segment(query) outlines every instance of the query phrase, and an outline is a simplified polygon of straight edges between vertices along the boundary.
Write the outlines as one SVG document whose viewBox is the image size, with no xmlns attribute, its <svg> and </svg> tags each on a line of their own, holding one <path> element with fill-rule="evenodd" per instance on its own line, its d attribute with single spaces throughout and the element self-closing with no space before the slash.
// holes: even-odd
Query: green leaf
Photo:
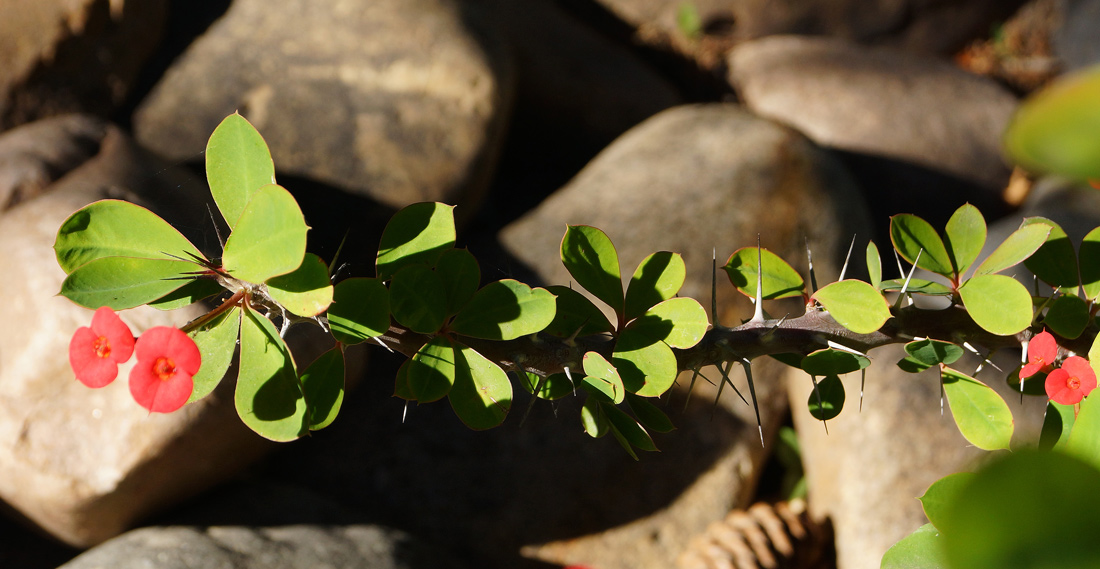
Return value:
<svg viewBox="0 0 1100 569">
<path fill-rule="evenodd" d="M 974 261 L 983 248 L 987 233 L 987 228 L 984 218 L 978 209 L 970 204 L 965 204 L 956 210 L 947 223 L 945 230 L 945 246 L 957 274 L 962 275 Z"/>
<path fill-rule="evenodd" d="M 159 310 L 173 310 L 187 306 L 227 291 L 217 281 L 209 278 L 197 278 L 193 280 L 186 281 L 184 285 L 162 297 L 146 304 Z"/>
<path fill-rule="evenodd" d="M 904 286 L 906 293 L 920 294 L 928 296 L 953 296 L 954 292 L 950 287 L 941 283 L 917 278 L 910 278 L 907 286 L 905 286 L 906 279 L 901 278 L 883 281 L 878 288 L 883 292 L 900 292 Z"/>
<path fill-rule="evenodd" d="M 59 229 L 54 246 L 57 262 L 67 275 L 92 260 L 108 257 L 125 257 L 155 259 L 172 259 L 172 255 L 186 259 L 193 255 L 203 258 L 200 252 L 177 230 L 151 211 L 132 203 L 116 200 L 101 200 L 88 205 L 74 213 L 64 221 Z"/>
<path fill-rule="evenodd" d="M 244 423 L 262 437 L 281 442 L 297 439 L 308 431 L 309 419 L 309 410 L 301 388 L 292 357 L 287 347 L 270 321 L 250 310 L 246 310 L 240 326 L 240 358 L 239 373 L 235 394 L 235 403 L 238 414 Z"/>
<path fill-rule="evenodd" d="M 546 289 L 556 297 L 556 311 L 554 319 L 544 332 L 559 337 L 584 336 L 596 334 L 613 332 L 615 328 L 600 309 L 581 293 L 565 286 L 550 286 Z"/>
<path fill-rule="evenodd" d="M 920 373 L 934 366 L 922 362 L 910 356 L 907 356 L 897 362 L 897 366 L 904 371 L 908 373 Z"/>
<path fill-rule="evenodd" d="M 800 366 L 806 373 L 815 376 L 840 375 L 864 369 L 870 365 L 870 361 L 867 357 L 849 352 L 830 348 L 826 348 L 814 352 L 802 358 Z"/>
<path fill-rule="evenodd" d="M 1054 300 L 1041 322 L 1058 335 L 1068 339 L 1075 339 L 1082 334 L 1090 318 L 1090 308 L 1088 303 L 1074 294 L 1065 294 Z"/>
<path fill-rule="evenodd" d="M 625 314 L 628 321 L 641 315 L 655 305 L 674 296 L 683 285 L 686 275 L 686 268 L 682 258 L 679 254 L 667 252 L 657 252 L 644 259 L 635 272 L 628 286 L 625 299 Z"/>
<path fill-rule="evenodd" d="M 943 549 L 943 539 L 939 531 L 931 524 L 925 524 L 920 528 L 896 543 L 884 554 L 881 562 L 880 569 L 949 569 Z"/>
<path fill-rule="evenodd" d="M 843 384 L 837 375 L 829 375 L 817 383 L 814 391 L 810 393 L 807 402 L 810 414 L 816 419 L 823 421 L 833 419 L 842 411 L 845 399 L 845 393 Z"/>
<path fill-rule="evenodd" d="M 832 283 L 820 289 L 813 295 L 814 299 L 822 305 L 839 324 L 852 331 L 861 334 L 870 333 L 879 329 L 891 316 L 888 304 L 883 296 L 873 287 L 867 283 L 856 280 L 846 280 Z"/>
<path fill-rule="evenodd" d="M 594 227 L 579 225 L 568 226 L 561 245 L 561 259 L 566 268 L 577 283 L 612 308 L 621 319 L 624 314 L 624 299 L 619 262 L 614 246 L 605 233 Z"/>
<path fill-rule="evenodd" d="M 590 394 L 586 399 L 582 407 L 580 415 L 583 428 L 588 435 L 594 438 L 599 438 L 607 434 L 610 429 L 610 424 L 597 395 Z"/>
<path fill-rule="evenodd" d="M 237 343 L 240 331 L 241 311 L 240 307 L 233 307 L 188 334 L 196 344 L 200 351 L 202 364 L 198 373 L 192 377 L 194 387 L 188 403 L 196 401 L 211 393 L 220 383 L 230 367 L 234 354 L 237 350 Z"/>
<path fill-rule="evenodd" d="M 586 376 L 582 381 L 593 389 L 602 393 L 615 403 L 620 403 L 624 400 L 625 392 L 622 381 L 615 367 L 597 352 L 587 352 L 583 358 L 583 366 Z"/>
<path fill-rule="evenodd" d="M 882 277 L 882 270 L 880 254 L 877 247 L 873 241 L 869 241 L 866 250 L 866 262 L 869 274 L 869 282 L 875 289 L 881 289 Z"/>
<path fill-rule="evenodd" d="M 1044 420 L 1040 434 L 1038 449 L 1047 451 L 1057 448 L 1062 451 L 1067 443 L 1075 421 L 1075 411 L 1073 406 L 1058 404 L 1048 400 L 1045 412 Z"/>
<path fill-rule="evenodd" d="M 655 341 L 662 341 L 671 347 L 685 349 L 692 347 L 702 338 L 709 326 L 706 312 L 698 302 L 690 298 L 673 298 L 662 302 L 651 308 L 642 316 L 630 324 L 627 329 L 637 334 L 643 334 Z"/>
<path fill-rule="evenodd" d="M 762 264 L 762 299 L 774 299 L 803 296 L 804 281 L 796 270 L 777 255 L 766 249 L 760 249 L 758 262 L 758 247 L 745 247 L 734 252 L 723 267 L 733 285 L 743 294 L 751 298 L 755 298 L 758 275 L 761 271 L 760 264 Z"/>
<path fill-rule="evenodd" d="M 529 373 L 524 373 L 521 377 L 521 384 L 528 393 L 534 394 L 536 387 L 539 387 L 538 399 L 555 400 L 575 393 L 575 386 L 564 373 L 558 373 L 552 374 L 542 379 L 541 384 L 539 388 L 540 378 L 536 375 Z"/>
<path fill-rule="evenodd" d="M 1100 115 L 1095 102 L 1100 99 L 1100 75 L 1095 68 L 1062 77 L 1030 97 L 1020 106 L 1005 132 L 1005 151 L 1012 160 L 1032 172 L 1053 173 L 1081 180 L 1100 178 L 1100 143 L 1095 135 L 1100 127 Z"/>
<path fill-rule="evenodd" d="M 346 345 L 356 344 L 381 335 L 388 331 L 390 323 L 390 307 L 389 292 L 379 278 L 348 278 L 334 285 L 333 302 L 328 311 L 327 316 L 333 338 Z"/>
<path fill-rule="evenodd" d="M 959 493 L 949 512 L 949 522 L 942 527 L 945 549 L 950 568 L 973 568 L 1022 569 L 1028 568 L 1093 569 L 1100 566 L 1100 549 L 1096 545 L 1096 520 L 1100 505 L 1100 471 L 1085 462 L 1062 453 L 1019 450 L 1003 455 L 978 471 L 976 475 Z"/>
<path fill-rule="evenodd" d="M 395 320 L 417 333 L 430 334 L 437 332 L 441 327 L 447 315 L 445 287 L 436 273 L 428 267 L 421 265 L 411 265 L 405 267 L 392 277 L 389 291 L 390 295 L 390 307 Z"/>
<path fill-rule="evenodd" d="M 1087 233 L 1079 247 L 1079 265 L 1081 281 L 1086 299 L 1090 301 L 1096 301 L 1100 296 L 1100 226 Z"/>
<path fill-rule="evenodd" d="M 939 527 L 950 523 L 947 519 L 950 514 L 950 509 L 960 496 L 962 489 L 972 481 L 976 474 L 969 472 L 958 472 L 940 479 L 933 483 L 920 498 L 925 515 L 934 526 Z"/>
<path fill-rule="evenodd" d="M 479 266 L 475 257 L 467 249 L 449 249 L 442 252 L 435 267 L 436 272 L 440 277 L 446 289 L 446 303 L 448 316 L 457 314 L 476 293 L 480 284 L 481 275 Z"/>
<path fill-rule="evenodd" d="M 1064 446 L 1064 451 L 1089 463 L 1094 467 L 1100 468 L 1100 396 L 1094 394 L 1084 399 L 1080 404 L 1080 408 Z"/>
<path fill-rule="evenodd" d="M 456 380 L 456 362 L 454 346 L 450 340 L 443 336 L 437 336 L 420 348 L 410 361 L 407 372 L 408 383 L 411 394 L 421 403 L 427 403 L 441 399 L 449 393 Z"/>
<path fill-rule="evenodd" d="M 645 429 L 661 433 L 666 433 L 675 430 L 675 427 L 665 413 L 646 399 L 631 393 L 627 393 L 625 400 L 633 413 L 640 423 Z"/>
<path fill-rule="evenodd" d="M 942 364 L 949 365 L 961 358 L 964 352 L 962 347 L 952 343 L 933 339 L 924 339 L 924 340 L 909 342 L 904 349 L 915 360 L 929 367 Z"/>
<path fill-rule="evenodd" d="M 474 350 L 460 343 L 456 343 L 454 351 L 455 355 L 455 382 L 447 397 L 454 411 L 466 426 L 475 430 L 482 430 L 492 428 L 501 424 L 508 414 L 512 401 L 512 387 L 503 369 Z"/>
<path fill-rule="evenodd" d="M 305 252 L 308 227 L 296 201 L 288 191 L 278 185 L 267 185 L 256 190 L 242 212 L 234 230 L 227 239 L 222 256 L 223 268 L 234 277 L 247 282 L 257 284 L 262 283 L 273 277 L 289 273 L 301 266 Z"/>
<path fill-rule="evenodd" d="M 303 317 L 313 317 L 327 310 L 332 302 L 334 293 L 333 287 L 330 283 L 327 266 L 319 257 L 311 253 L 306 253 L 301 265 L 290 273 L 269 279 L 266 283 L 270 297 L 290 312 Z"/>
<path fill-rule="evenodd" d="M 342 350 L 337 346 L 318 357 L 302 374 L 301 379 L 303 391 L 310 408 L 310 430 L 320 430 L 330 425 L 338 415 L 344 396 L 345 362 Z"/>
<path fill-rule="evenodd" d="M 928 222 L 912 214 L 900 214 L 892 217 L 890 227 L 891 239 L 894 247 L 903 258 L 911 264 L 915 264 L 919 267 L 949 278 L 953 276 L 954 270 L 945 246 L 937 232 Z M 918 254 L 920 255 L 919 263 L 916 262 Z"/>
<path fill-rule="evenodd" d="M 1051 231 L 1043 245 L 1024 262 L 1025 266 L 1041 280 L 1054 287 L 1066 287 L 1075 291 L 1080 283 L 1077 259 L 1073 245 L 1062 228 L 1052 221 L 1038 216 L 1024 219 L 1024 225 L 1039 224 L 1051 225 Z"/>
<path fill-rule="evenodd" d="M 533 289 L 527 285 L 510 279 L 490 283 L 478 291 L 455 317 L 449 329 L 457 334 L 491 340 L 510 340 L 540 331 L 553 321 L 556 306 L 555 297 L 547 290 L 540 288 Z"/>
<path fill-rule="evenodd" d="M 274 165 L 268 148 L 262 137 L 250 123 L 239 114 L 234 113 L 223 120 L 211 135 L 205 151 L 207 177 L 213 198 L 230 228 L 234 228 L 255 191 L 266 185 L 275 183 Z"/>
<path fill-rule="evenodd" d="M 185 274 L 196 269 L 195 263 L 166 259 L 149 259 L 125 257 L 103 257 L 86 263 L 74 271 L 62 283 L 61 294 L 78 305 L 94 309 L 105 306 L 117 311 L 136 307 L 157 300 L 187 284 L 193 278 Z"/>
<path fill-rule="evenodd" d="M 410 265 L 421 264 L 434 267 L 442 254 L 454 246 L 456 235 L 452 206 L 440 203 L 424 202 L 410 205 L 397 212 L 390 220 L 385 228 L 381 237 L 376 263 L 378 279 L 388 280 L 400 270 Z"/>
<path fill-rule="evenodd" d="M 1022 226 L 1014 232 L 991 253 L 975 270 L 974 276 L 997 273 L 1024 261 L 1038 250 L 1046 240 L 1050 233 L 1050 226 L 1037 223 Z"/>
<path fill-rule="evenodd" d="M 645 397 L 659 397 L 671 387 L 678 373 L 676 358 L 670 347 L 661 341 L 654 341 L 648 334 L 628 328 L 621 333 L 612 356 L 612 362 L 617 370 L 627 390 Z"/>
<path fill-rule="evenodd" d="M 972 445 L 984 450 L 1008 449 L 1013 431 L 1013 421 L 1011 413 L 1005 401 L 992 389 L 983 383 L 975 379 L 950 368 L 941 368 L 941 377 L 952 414 L 961 433 Z"/>
<path fill-rule="evenodd" d="M 395 378 L 395 383 L 394 396 L 409 401 L 414 401 L 416 398 L 411 389 L 408 378 L 408 369 L 413 358 L 406 359 L 399 368 Z"/>
<path fill-rule="evenodd" d="M 1004 275 L 989 274 L 972 277 L 959 288 L 959 294 L 971 318 L 983 329 L 997 335 L 1010 335 L 1018 333 L 1030 325 L 1033 313 L 1033 308 L 1031 295 L 1024 286 L 1014 279 Z"/>
<path fill-rule="evenodd" d="M 1023 387 L 1022 393 L 1026 395 L 1041 395 L 1045 397 L 1045 385 L 1046 373 L 1039 372 L 1025 379 Z M 1006 383 L 1013 392 L 1021 393 L 1019 374 L 1021 367 L 1017 366 L 1006 378 Z"/>
<path fill-rule="evenodd" d="M 647 431 L 634 419 L 611 403 L 601 401 L 600 406 L 607 417 L 614 432 L 619 433 L 631 446 L 647 451 L 654 451 L 658 450 Z"/>
</svg>

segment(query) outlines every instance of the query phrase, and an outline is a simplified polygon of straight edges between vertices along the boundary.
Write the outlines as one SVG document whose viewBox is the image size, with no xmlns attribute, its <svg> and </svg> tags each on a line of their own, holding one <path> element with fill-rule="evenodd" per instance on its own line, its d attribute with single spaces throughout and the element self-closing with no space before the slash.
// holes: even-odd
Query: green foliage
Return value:
<svg viewBox="0 0 1100 569">
<path fill-rule="evenodd" d="M 193 402 L 206 396 L 216 388 L 230 368 L 235 350 L 225 348 L 236 343 L 240 331 L 242 310 L 238 307 L 232 307 L 191 332 L 190 335 L 199 348 L 202 360 L 202 365 L 198 373 L 193 378 L 194 388 L 188 402 Z"/>
<path fill-rule="evenodd" d="M 864 356 L 841 350 L 829 348 L 813 352 L 802 359 L 800 367 L 807 373 L 814 376 L 842 375 L 867 368 L 870 364 L 870 359 Z"/>
<path fill-rule="evenodd" d="M 857 333 L 869 333 L 878 330 L 891 316 L 889 306 L 883 296 L 873 287 L 867 283 L 856 280 L 846 280 L 829 284 L 815 292 L 812 298 L 821 304 L 839 324 Z"/>
<path fill-rule="evenodd" d="M 667 252 L 657 252 L 645 258 L 636 270 L 629 283 L 625 300 L 625 319 L 631 320 L 640 316 L 655 305 L 672 297 L 681 289 L 686 277 L 686 268 L 681 255 Z"/>
<path fill-rule="evenodd" d="M 302 390 L 309 405 L 309 430 L 319 430 L 331 424 L 337 416 L 344 397 L 345 361 L 342 348 L 334 347 L 317 358 L 301 375 Z"/>
<path fill-rule="evenodd" d="M 624 321 L 624 296 L 617 253 L 610 239 L 599 229 L 588 226 L 568 226 L 561 247 L 561 259 L 566 268 L 577 283 L 611 308 L 619 318 L 620 322 Z"/>
<path fill-rule="evenodd" d="M 1095 136 L 1100 128 L 1100 107 L 1095 102 L 1100 99 L 1100 70 L 1095 67 L 1057 81 L 1028 99 L 1016 113 L 1005 134 L 1005 150 L 1013 161 L 1034 172 L 1049 172 L 1082 180 L 1100 179 L 1100 140 Z"/>
<path fill-rule="evenodd" d="M 893 545 L 884 555 L 880 567 L 882 569 L 949 569 L 943 551 L 943 541 L 941 533 L 930 523 L 924 525 L 916 531 Z"/>
<path fill-rule="evenodd" d="M 1027 328 L 1032 322 L 1032 298 L 1026 288 L 1016 280 L 1004 275 L 979 275 L 968 280 L 957 290 L 969 314 L 979 326 L 993 334 L 1002 335 L 1016 334 Z"/>
<path fill-rule="evenodd" d="M 762 279 L 761 283 L 763 299 L 774 299 L 803 296 L 804 281 L 795 269 L 777 255 L 766 249 L 745 247 L 734 252 L 722 268 L 726 271 L 730 281 L 738 291 L 751 298 L 756 298 L 758 273 Z"/>
<path fill-rule="evenodd" d="M 290 193 L 279 185 L 265 185 L 252 193 L 239 218 L 232 233 L 227 238 L 222 256 L 222 267 L 234 278 L 251 283 L 262 283 L 271 278 L 292 272 L 300 266 L 305 255 L 307 227 L 302 213 L 296 201 Z"/>
<path fill-rule="evenodd" d="M 455 373 L 454 384 L 448 395 L 448 399 L 457 416 L 471 429 L 480 430 L 496 427 L 503 422 L 510 408 L 512 399 L 512 388 L 506 374 L 500 367 L 469 347 L 456 343 L 454 351 Z"/>
<path fill-rule="evenodd" d="M 344 344 L 352 345 L 383 334 L 388 330 L 390 323 L 390 307 L 389 292 L 380 279 L 372 278 L 350 278 L 336 284 L 333 293 L 333 302 L 328 311 L 328 320 L 332 334 L 336 340 Z"/>
<path fill-rule="evenodd" d="M 290 312 L 299 316 L 308 317 L 316 316 L 328 309 L 333 300 L 334 290 L 329 280 L 328 269 L 324 261 L 315 255 L 307 253 L 298 268 L 289 273 L 271 278 L 266 282 L 270 298 Z"/>
<path fill-rule="evenodd" d="M 235 112 L 223 120 L 211 135 L 205 151 L 207 177 L 214 200 L 230 228 L 235 228 L 254 192 L 264 186 L 275 183 L 274 166 L 268 147 L 258 131 L 245 119 Z"/>
<path fill-rule="evenodd" d="M 296 439 L 308 431 L 310 416 L 290 351 L 270 321 L 251 310 L 245 310 L 240 325 L 240 362 L 234 400 L 238 414 L 244 423 L 261 436 L 276 441 L 288 441 Z"/>
<path fill-rule="evenodd" d="M 909 214 L 901 214 L 891 217 L 890 230 L 891 239 L 895 249 L 906 261 L 921 268 L 949 278 L 957 273 L 953 266 L 944 243 L 934 228 L 927 222 L 919 217 Z"/>
<path fill-rule="evenodd" d="M 391 219 L 384 230 L 380 242 L 376 261 L 377 277 L 387 281 L 403 268 L 415 265 L 434 266 L 443 253 L 453 248 L 456 237 L 452 206 L 436 203 L 417 203 L 406 207 L 396 213 Z"/>
<path fill-rule="evenodd" d="M 953 417 L 962 435 L 973 445 L 984 450 L 1008 449 L 1013 431 L 1013 421 L 1011 412 L 1005 402 L 996 392 L 980 381 L 945 366 L 941 371 L 944 392 L 947 397 Z"/>
<path fill-rule="evenodd" d="M 549 291 L 539 288 L 534 289 L 520 282 L 508 279 L 490 283 L 475 293 L 455 317 L 450 329 L 457 334 L 484 339 L 504 341 L 539 332 L 554 319 L 556 305 L 555 298 Z"/>
<path fill-rule="evenodd" d="M 1046 240 L 1038 250 L 1024 261 L 1025 266 L 1041 280 L 1054 287 L 1066 288 L 1075 291 L 1080 282 L 1076 255 L 1074 248 L 1067 235 L 1062 228 L 1052 221 L 1041 217 L 1033 217 L 1024 219 L 1024 225 L 1040 224 L 1050 226 L 1051 230 Z"/>
<path fill-rule="evenodd" d="M 810 414 L 816 419 L 824 421 L 834 418 L 842 411 L 845 399 L 845 393 L 843 384 L 837 375 L 829 375 L 820 381 L 815 381 L 814 390 L 810 395 L 807 402 Z"/>
<path fill-rule="evenodd" d="M 61 294 L 77 304 L 89 308 L 107 306 L 115 310 L 129 309 L 160 299 L 184 285 L 191 277 L 187 274 L 195 268 L 194 263 L 170 259 L 147 259 L 128 257 L 103 257 L 88 262 L 73 271 L 63 282 Z"/>
</svg>

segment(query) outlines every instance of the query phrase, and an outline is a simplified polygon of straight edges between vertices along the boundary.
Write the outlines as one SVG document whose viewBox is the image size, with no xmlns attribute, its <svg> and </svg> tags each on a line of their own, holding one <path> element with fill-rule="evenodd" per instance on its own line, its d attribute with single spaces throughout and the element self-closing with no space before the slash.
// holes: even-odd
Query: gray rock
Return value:
<svg viewBox="0 0 1100 569">
<path fill-rule="evenodd" d="M 616 244 L 625 279 L 645 256 L 659 249 L 682 253 L 690 275 L 681 293 L 709 306 L 711 257 L 715 247 L 721 264 L 738 247 L 755 245 L 758 232 L 763 245 L 800 266 L 807 240 L 813 249 L 819 278 L 835 274 L 851 234 L 866 226 L 863 207 L 845 171 L 801 135 L 732 105 L 715 104 L 678 107 L 664 111 L 629 131 L 595 158 L 575 179 L 526 216 L 503 230 L 502 244 L 549 283 L 567 283 L 571 279 L 558 260 L 561 237 L 565 224 L 589 224 L 603 229 Z M 676 416 L 680 430 L 668 446 L 692 456 L 695 448 L 712 447 L 707 461 L 692 460 L 695 482 L 671 498 L 669 505 L 610 529 L 533 545 L 526 550 L 537 558 L 560 563 L 583 563 L 606 568 L 669 567 L 690 536 L 704 531 L 709 523 L 723 518 L 732 506 L 747 506 L 766 455 L 758 437 L 753 410 L 728 392 L 715 415 L 724 418 L 721 427 L 713 423 L 704 409 Z M 785 412 L 786 400 L 774 362 L 754 363 L 754 376 L 763 416 L 765 439 L 770 442 Z M 720 321 L 730 326 L 751 315 L 751 307 L 719 276 Z M 692 400 L 714 401 L 715 391 L 706 386 Z M 768 307 L 775 314 L 798 309 L 799 302 Z M 735 375 L 735 381 L 745 393 L 744 377 Z M 721 377 L 713 370 L 706 372 L 714 381 Z M 683 399 L 682 391 L 673 394 L 673 402 Z M 686 387 L 690 374 L 679 381 Z"/>
<path fill-rule="evenodd" d="M 104 115 L 113 111 L 125 101 L 143 64 L 152 54 L 160 37 L 167 14 L 167 3 L 163 0 L 109 1 L 103 0 L 19 0 L 5 3 L 4 16 L 0 21 L 0 130 L 48 116 L 81 111 Z"/>
<path fill-rule="evenodd" d="M 66 569 L 144 569 L 150 567 L 165 569 L 188 569 L 198 567 L 210 569 L 399 569 L 458 568 L 463 566 L 398 530 L 372 525 L 322 526 L 291 525 L 274 527 L 216 526 L 210 527 L 150 527 L 134 530 L 90 550 L 62 566 Z"/>
<path fill-rule="evenodd" d="M 1009 170 L 1000 154 L 1000 137 L 1017 104 L 1016 97 L 992 81 L 966 73 L 944 62 L 884 49 L 871 50 L 839 40 L 786 36 L 767 38 L 739 45 L 729 56 L 730 78 L 749 108 L 760 114 L 794 127 L 822 146 L 904 162 L 973 182 L 996 194 L 1007 184 Z M 874 192 L 890 190 L 873 188 Z"/>
<path fill-rule="evenodd" d="M 477 14 L 449 0 L 387 0 L 379 2 L 332 2 L 322 5 L 302 0 L 245 0 L 234 2 L 226 14 L 186 51 L 137 110 L 134 121 L 138 141 L 172 160 L 190 159 L 203 149 L 212 129 L 227 115 L 239 109 L 267 139 L 278 171 L 331 184 L 395 207 L 428 200 L 475 204 L 491 175 L 512 96 L 512 75 L 507 53 L 484 25 L 479 27 Z"/>
<path fill-rule="evenodd" d="M 782 34 L 821 35 L 839 37 L 866 44 L 891 45 L 908 50 L 935 53 L 952 53 L 975 37 L 984 36 L 992 25 L 1009 17 L 1025 0 L 695 0 L 690 3 L 695 7 L 704 25 L 732 25 L 737 36 L 746 39 Z M 635 26 L 652 26 L 672 32 L 677 28 L 677 13 L 684 2 L 677 0 L 600 0 L 608 9 Z"/>
<path fill-rule="evenodd" d="M 89 323 L 92 313 L 57 295 L 64 277 L 51 250 L 59 226 L 73 211 L 97 199 L 110 197 L 138 201 L 185 230 L 200 248 L 205 234 L 215 244 L 214 235 L 203 232 L 207 193 L 200 182 L 180 170 L 169 168 L 135 147 L 119 130 L 82 118 L 73 122 L 105 129 L 96 154 L 59 178 L 38 197 L 21 203 L 0 216 L 0 269 L 6 277 L 5 300 L 0 309 L 0 385 L 0 498 L 58 539 L 75 546 L 88 546 L 117 535 L 141 518 L 206 488 L 264 452 L 270 446 L 243 427 L 233 407 L 231 393 L 212 396 L 170 415 L 150 414 L 131 400 L 126 380 L 128 366 L 120 369 L 120 380 L 94 391 L 75 381 L 65 353 L 73 331 Z M 181 325 L 202 312 L 196 307 L 165 313 L 147 307 L 121 314 L 136 334 L 154 325 Z M 78 146 L 88 133 L 76 128 L 71 144 Z"/>
<path fill-rule="evenodd" d="M 67 115 L 59 117 L 41 120 L 6 132 L 0 139 L 0 212 L 7 210 L 19 203 L 35 197 L 64 173 L 72 170 L 96 154 L 107 129 L 102 121 L 83 115 Z"/>
<path fill-rule="evenodd" d="M 1058 5 L 1061 13 L 1060 26 L 1054 31 L 1053 44 L 1054 50 L 1065 70 L 1074 71 L 1100 63 L 1100 0 L 1059 0 Z"/>
</svg>

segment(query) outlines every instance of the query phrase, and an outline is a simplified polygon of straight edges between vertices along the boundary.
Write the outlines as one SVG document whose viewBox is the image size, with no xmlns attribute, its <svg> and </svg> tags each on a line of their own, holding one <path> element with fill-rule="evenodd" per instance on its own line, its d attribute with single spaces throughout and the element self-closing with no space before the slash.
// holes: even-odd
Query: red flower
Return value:
<svg viewBox="0 0 1100 569">
<path fill-rule="evenodd" d="M 1066 405 L 1077 404 L 1097 386 L 1097 378 L 1088 360 L 1078 356 L 1071 356 L 1066 359 L 1061 368 L 1050 372 L 1045 381 L 1045 389 L 1048 396 L 1054 402 Z"/>
<path fill-rule="evenodd" d="M 158 326 L 145 331 L 137 341 L 135 350 L 138 361 L 130 373 L 130 391 L 136 401 L 151 412 L 169 413 L 185 405 L 193 390 L 192 377 L 198 372 L 201 365 L 201 355 L 195 342 L 179 329 L 163 326 Z"/>
<path fill-rule="evenodd" d="M 1022 366 L 1018 376 L 1022 380 L 1040 372 L 1049 373 L 1052 369 L 1057 353 L 1057 344 L 1053 336 L 1048 332 L 1044 331 L 1031 339 L 1027 346 L 1028 358 L 1028 363 Z"/>
<path fill-rule="evenodd" d="M 87 386 L 93 388 L 105 387 L 117 377 L 118 365 L 127 361 L 134 351 L 135 340 L 130 330 L 114 311 L 107 307 L 101 307 L 94 314 L 90 327 L 80 327 L 74 334 L 69 345 L 69 361 L 77 379 Z"/>
</svg>

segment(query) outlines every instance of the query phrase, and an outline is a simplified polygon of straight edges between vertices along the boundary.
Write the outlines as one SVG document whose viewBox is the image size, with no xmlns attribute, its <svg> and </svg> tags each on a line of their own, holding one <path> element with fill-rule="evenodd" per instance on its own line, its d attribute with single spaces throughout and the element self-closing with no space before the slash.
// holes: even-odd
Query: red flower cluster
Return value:
<svg viewBox="0 0 1100 569">
<path fill-rule="evenodd" d="M 1028 345 L 1028 363 L 1021 368 L 1019 375 L 1021 381 L 1039 372 L 1048 373 L 1045 382 L 1045 389 L 1049 398 L 1056 403 L 1067 405 L 1077 404 L 1097 386 L 1096 374 L 1087 359 L 1077 356 L 1069 356 L 1058 369 L 1053 369 L 1057 353 L 1057 345 L 1053 336 L 1048 332 L 1044 331 L 1033 338 Z"/>
<path fill-rule="evenodd" d="M 130 372 L 129 381 L 130 392 L 136 401 L 151 412 L 169 413 L 185 405 L 193 390 L 193 377 L 201 367 L 201 355 L 195 342 L 179 329 L 163 326 L 151 328 L 135 340 L 130 330 L 112 310 L 102 306 L 95 313 L 90 327 L 81 327 L 74 334 L 69 347 L 70 364 L 78 380 L 92 388 L 105 387 L 117 377 L 119 364 L 124 363 L 136 352 L 137 363 Z"/>
</svg>

